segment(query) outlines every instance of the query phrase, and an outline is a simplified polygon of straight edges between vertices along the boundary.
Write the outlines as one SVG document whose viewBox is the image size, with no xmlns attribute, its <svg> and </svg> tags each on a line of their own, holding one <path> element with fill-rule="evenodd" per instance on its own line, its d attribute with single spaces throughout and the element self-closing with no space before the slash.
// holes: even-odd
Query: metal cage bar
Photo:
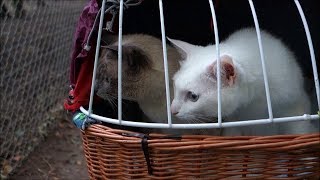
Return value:
<svg viewBox="0 0 320 180">
<path fill-rule="evenodd" d="M 94 93 L 94 89 L 96 77 L 97 66 L 100 50 L 101 38 L 103 26 L 104 15 L 106 0 L 103 0 L 102 5 L 100 12 L 100 19 L 98 33 L 97 44 L 95 54 L 94 66 L 92 80 L 90 96 L 89 103 L 88 116 L 90 116 L 92 112 L 93 99 Z"/>
<path fill-rule="evenodd" d="M 270 120 L 268 119 L 260 119 L 256 120 L 248 120 L 244 121 L 228 122 L 223 122 L 221 125 L 222 128 L 231 127 L 236 127 L 252 125 L 266 124 L 270 124 Z M 178 129 L 203 129 L 220 128 L 219 124 L 217 123 L 203 123 L 199 124 L 172 124 L 171 128 Z M 139 122 L 127 121 L 123 120 L 122 125 L 134 127 L 151 128 L 160 128 L 158 129 L 170 128 L 168 124 L 166 123 L 153 123 Z M 304 114 L 306 115 L 290 117 L 275 118 L 273 119 L 273 123 L 291 122 L 295 121 L 308 120 L 316 120 L 320 119 L 318 115 L 310 115 Z M 91 114 L 90 117 L 97 120 L 108 123 L 115 124 L 119 125 L 119 121 L 116 119 L 109 118 L 101 116 L 95 114 Z M 79 109 L 86 115 L 88 115 L 88 111 L 87 111 L 82 107 Z"/>
<path fill-rule="evenodd" d="M 257 16 L 254 5 L 252 0 L 249 0 L 250 7 L 254 21 L 255 26 L 258 40 L 260 55 L 260 57 L 262 65 L 263 75 L 265 88 L 267 101 L 268 112 L 270 121 L 273 122 L 273 115 L 271 102 L 269 86 L 267 74 L 265 64 L 264 54 L 262 41 L 261 36 L 260 28 Z"/>
<path fill-rule="evenodd" d="M 164 20 L 163 9 L 163 5 L 162 0 L 159 0 L 159 1 L 160 21 L 161 25 L 162 41 L 164 66 L 165 78 L 166 99 L 167 115 L 169 128 L 170 127 L 172 126 L 172 120 L 170 106 L 171 102 L 170 93 L 169 79 L 168 66 L 167 53 L 166 40 L 165 29 Z"/>
<path fill-rule="evenodd" d="M 217 20 L 215 11 L 212 0 L 209 0 L 209 2 L 212 18 L 214 28 L 215 44 L 217 56 L 217 75 L 218 73 L 217 80 L 217 89 L 218 95 L 217 93 L 218 99 L 218 123 L 221 128 L 222 123 L 221 104 L 221 65 L 219 43 L 219 36 L 218 31 Z"/>
<path fill-rule="evenodd" d="M 118 50 L 118 119 L 120 126 L 122 123 L 122 34 L 123 16 L 123 0 L 120 0 L 119 18 L 119 25 Z"/>
<path fill-rule="evenodd" d="M 308 25 L 307 21 L 302 8 L 298 0 L 296 0 L 294 1 L 296 5 L 300 15 L 303 25 L 305 30 L 306 36 L 308 43 L 310 54 L 312 65 L 313 70 L 314 80 L 316 91 L 318 107 L 318 112 L 320 109 L 320 97 L 319 82 L 317 69 L 317 65 L 316 63 L 314 49 L 311 36 Z"/>
</svg>

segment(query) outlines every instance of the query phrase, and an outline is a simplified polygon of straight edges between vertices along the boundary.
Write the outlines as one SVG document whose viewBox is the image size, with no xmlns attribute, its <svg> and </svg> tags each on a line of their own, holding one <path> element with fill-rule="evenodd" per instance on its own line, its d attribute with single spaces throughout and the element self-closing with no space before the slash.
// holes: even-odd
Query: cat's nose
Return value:
<svg viewBox="0 0 320 180">
<path fill-rule="evenodd" d="M 180 112 L 177 110 L 178 109 L 172 106 L 171 106 L 170 110 L 171 108 L 171 113 L 174 115 L 176 115 Z"/>
</svg>

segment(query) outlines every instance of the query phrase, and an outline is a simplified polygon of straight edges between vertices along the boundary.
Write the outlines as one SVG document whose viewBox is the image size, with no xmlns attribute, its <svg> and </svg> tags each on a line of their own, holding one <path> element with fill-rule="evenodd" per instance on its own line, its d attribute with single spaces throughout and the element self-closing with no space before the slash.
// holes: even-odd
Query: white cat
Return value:
<svg viewBox="0 0 320 180">
<path fill-rule="evenodd" d="M 250 120 L 268 118 L 268 113 L 262 69 L 258 43 L 256 32 L 253 28 L 238 30 L 226 40 L 220 44 L 221 64 L 221 85 L 222 113 L 223 121 Z M 181 69 L 173 76 L 174 84 L 174 98 L 171 105 L 171 110 L 174 115 L 180 119 L 190 121 L 198 121 L 213 122 L 217 116 L 217 93 L 216 50 L 215 45 L 211 45 L 204 47 L 193 45 L 177 40 L 170 40 L 179 50 L 184 59 L 181 63 Z M 296 61 L 294 54 L 278 39 L 266 32 L 262 31 L 261 33 L 268 79 L 269 83 L 271 100 L 274 117 L 285 117 L 301 115 L 310 113 L 310 102 L 303 86 L 303 79 L 301 70 Z M 259 135 L 304 133 L 317 130 L 309 121 L 300 121 L 298 122 L 282 123 L 229 128 L 224 129 L 224 135 Z"/>
</svg>

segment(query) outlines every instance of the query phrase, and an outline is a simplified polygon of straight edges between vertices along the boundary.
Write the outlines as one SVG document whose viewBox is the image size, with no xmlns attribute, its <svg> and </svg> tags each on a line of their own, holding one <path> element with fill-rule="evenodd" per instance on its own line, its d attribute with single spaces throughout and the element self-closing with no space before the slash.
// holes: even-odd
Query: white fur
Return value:
<svg viewBox="0 0 320 180">
<path fill-rule="evenodd" d="M 234 64 L 236 77 L 234 84 L 229 86 L 223 86 L 221 90 L 222 102 L 222 115 L 224 121 L 247 120 L 268 118 L 267 104 L 266 100 L 264 83 L 258 43 L 256 32 L 253 28 L 239 30 L 233 34 L 226 40 L 220 44 L 220 55 L 227 55 L 231 56 Z M 215 62 L 217 58 L 215 45 L 211 45 L 204 47 L 192 45 L 178 40 L 170 40 L 180 51 L 185 58 L 181 63 L 181 68 L 174 76 L 174 99 L 172 102 L 171 108 L 179 113 L 175 114 L 179 119 L 193 121 L 214 121 L 213 117 L 217 117 L 217 86 L 216 80 L 209 77 L 205 73 L 208 66 Z M 284 117 L 302 115 L 306 113 L 310 113 L 310 103 L 307 95 L 303 87 L 303 82 L 302 73 L 296 61 L 294 54 L 278 39 L 266 32 L 262 31 L 261 34 L 265 57 L 267 73 L 269 84 L 274 117 Z M 229 128 L 225 130 L 225 134 L 240 135 L 255 135 L 299 133 L 303 133 L 311 131 L 315 131 L 310 122 L 301 121 L 297 122 L 284 123 L 273 125 L 263 125 L 243 127 Z M 189 90 L 200 95 L 198 101 L 193 102 L 186 99 L 186 94 Z"/>
</svg>

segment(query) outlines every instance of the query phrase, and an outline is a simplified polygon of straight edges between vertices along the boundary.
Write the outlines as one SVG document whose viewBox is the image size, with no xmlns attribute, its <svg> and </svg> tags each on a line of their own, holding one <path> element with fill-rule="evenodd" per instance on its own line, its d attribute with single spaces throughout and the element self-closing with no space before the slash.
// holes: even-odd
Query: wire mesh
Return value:
<svg viewBox="0 0 320 180">
<path fill-rule="evenodd" d="M 53 128 L 56 124 L 52 115 L 52 110 L 60 104 L 67 90 L 68 84 L 68 72 L 70 52 L 72 43 L 72 39 L 76 22 L 86 0 L 0 0 L 0 87 L 1 91 L 0 96 L 0 159 L 1 179 L 11 173 L 28 155 L 43 138 L 51 128 Z"/>
</svg>

